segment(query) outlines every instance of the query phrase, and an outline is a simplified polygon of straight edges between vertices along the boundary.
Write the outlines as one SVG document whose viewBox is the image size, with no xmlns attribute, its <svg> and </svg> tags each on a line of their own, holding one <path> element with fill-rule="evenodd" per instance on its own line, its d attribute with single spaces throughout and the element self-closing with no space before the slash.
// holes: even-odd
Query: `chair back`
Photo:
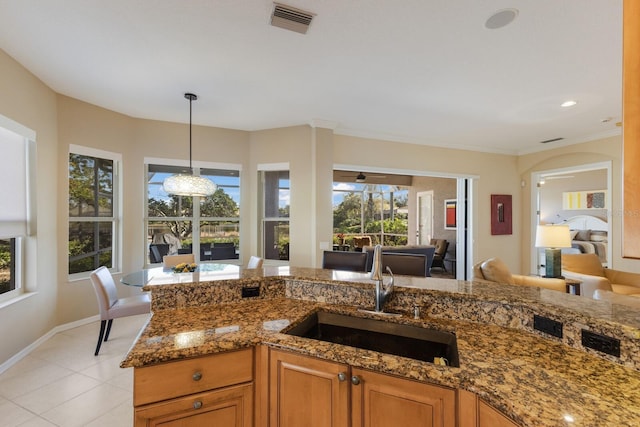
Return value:
<svg viewBox="0 0 640 427">
<path fill-rule="evenodd" d="M 445 255 L 447 251 L 449 244 L 447 240 L 445 239 L 431 239 L 430 241 L 430 245 L 436 246 L 435 247 L 434 257 L 438 257 L 443 258 Z"/>
<path fill-rule="evenodd" d="M 91 273 L 90 277 L 98 302 L 101 319 L 107 318 L 109 310 L 118 300 L 117 291 L 116 286 L 114 282 L 113 277 L 109 271 L 105 266 L 102 266 Z"/>
<path fill-rule="evenodd" d="M 179 264 L 184 263 L 194 263 L 195 259 L 193 254 L 182 254 L 178 255 L 165 255 L 163 258 L 163 268 L 170 268 L 174 267 Z"/>
<path fill-rule="evenodd" d="M 428 273 L 427 257 L 423 254 L 397 253 L 393 252 L 383 252 L 382 257 L 383 271 L 385 271 L 388 266 L 394 274 L 427 277 Z"/>
<path fill-rule="evenodd" d="M 249 260 L 247 265 L 247 269 L 257 269 L 262 268 L 263 263 L 263 259 L 260 257 L 255 256 L 251 256 Z"/>
<path fill-rule="evenodd" d="M 150 263 L 154 264 L 155 263 L 161 263 L 163 259 L 163 256 L 168 254 L 169 248 L 169 244 L 157 244 L 153 243 L 149 245 L 150 253 Z"/>
<path fill-rule="evenodd" d="M 606 277 L 604 269 L 598 255 L 592 253 L 588 254 L 579 253 L 581 254 L 561 254 L 562 271 L 566 271 L 594 276 Z"/>
<path fill-rule="evenodd" d="M 324 251 L 323 255 L 322 268 L 325 269 L 344 270 L 349 271 L 359 271 L 364 272 L 366 271 L 367 257 L 367 253 L 365 252 L 330 251 Z"/>
</svg>

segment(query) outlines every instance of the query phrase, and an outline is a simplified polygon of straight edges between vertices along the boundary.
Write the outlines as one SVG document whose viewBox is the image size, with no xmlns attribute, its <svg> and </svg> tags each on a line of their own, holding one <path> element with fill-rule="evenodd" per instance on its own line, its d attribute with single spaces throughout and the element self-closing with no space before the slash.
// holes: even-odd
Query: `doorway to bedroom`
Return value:
<svg viewBox="0 0 640 427">
<path fill-rule="evenodd" d="M 611 195 L 611 162 L 608 161 L 565 168 L 534 172 L 531 176 L 532 188 L 532 207 L 531 230 L 532 242 L 535 241 L 536 225 L 553 224 L 563 224 L 570 226 L 573 247 L 562 249 L 563 253 L 597 253 L 604 267 L 609 266 L 611 258 Z M 544 248 L 536 248 L 531 254 L 531 270 L 544 275 Z"/>
</svg>

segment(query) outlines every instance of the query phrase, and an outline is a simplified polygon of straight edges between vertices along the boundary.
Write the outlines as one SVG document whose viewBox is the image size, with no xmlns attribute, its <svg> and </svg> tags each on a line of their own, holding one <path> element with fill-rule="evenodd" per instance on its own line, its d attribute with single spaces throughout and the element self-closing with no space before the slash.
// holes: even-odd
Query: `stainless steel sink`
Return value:
<svg viewBox="0 0 640 427">
<path fill-rule="evenodd" d="M 396 355 L 433 363 L 435 358 L 444 358 L 449 366 L 459 367 L 459 361 L 456 336 L 454 333 L 379 320 L 319 311 L 306 318 L 299 324 L 284 333 L 288 334 Z"/>
</svg>

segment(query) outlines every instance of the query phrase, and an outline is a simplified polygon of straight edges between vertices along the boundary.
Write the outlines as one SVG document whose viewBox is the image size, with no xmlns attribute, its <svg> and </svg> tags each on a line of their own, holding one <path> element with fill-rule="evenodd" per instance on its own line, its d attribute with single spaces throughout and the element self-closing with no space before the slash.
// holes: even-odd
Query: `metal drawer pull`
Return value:
<svg viewBox="0 0 640 427">
<path fill-rule="evenodd" d="M 201 372 L 197 372 L 193 374 L 192 378 L 194 381 L 198 381 L 202 379 L 202 375 Z"/>
<path fill-rule="evenodd" d="M 361 381 L 359 377 L 357 376 L 352 376 L 351 379 L 352 384 L 355 385 L 359 385 Z"/>
<path fill-rule="evenodd" d="M 338 375 L 338 378 L 340 382 L 342 382 L 346 380 L 346 374 L 344 372 L 340 372 Z"/>
<path fill-rule="evenodd" d="M 200 409 L 203 405 L 201 401 L 195 401 L 193 404 L 193 408 L 196 409 Z"/>
</svg>

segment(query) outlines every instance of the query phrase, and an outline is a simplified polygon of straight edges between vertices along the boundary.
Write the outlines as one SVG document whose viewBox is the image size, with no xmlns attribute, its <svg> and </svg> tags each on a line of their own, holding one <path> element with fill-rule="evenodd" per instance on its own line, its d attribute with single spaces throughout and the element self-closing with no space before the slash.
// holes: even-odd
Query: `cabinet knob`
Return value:
<svg viewBox="0 0 640 427">
<path fill-rule="evenodd" d="M 340 372 L 338 375 L 338 378 L 340 382 L 342 382 L 346 380 L 346 374 L 344 372 Z"/>
<path fill-rule="evenodd" d="M 192 375 L 192 379 L 195 381 L 198 381 L 202 379 L 202 373 L 200 372 L 196 372 Z"/>
<path fill-rule="evenodd" d="M 357 376 L 352 376 L 351 379 L 351 383 L 354 385 L 359 385 L 361 381 L 361 379 Z"/>
<path fill-rule="evenodd" d="M 199 409 L 202 408 L 203 405 L 201 401 L 195 401 L 193 404 L 193 408 L 195 409 Z"/>
</svg>

